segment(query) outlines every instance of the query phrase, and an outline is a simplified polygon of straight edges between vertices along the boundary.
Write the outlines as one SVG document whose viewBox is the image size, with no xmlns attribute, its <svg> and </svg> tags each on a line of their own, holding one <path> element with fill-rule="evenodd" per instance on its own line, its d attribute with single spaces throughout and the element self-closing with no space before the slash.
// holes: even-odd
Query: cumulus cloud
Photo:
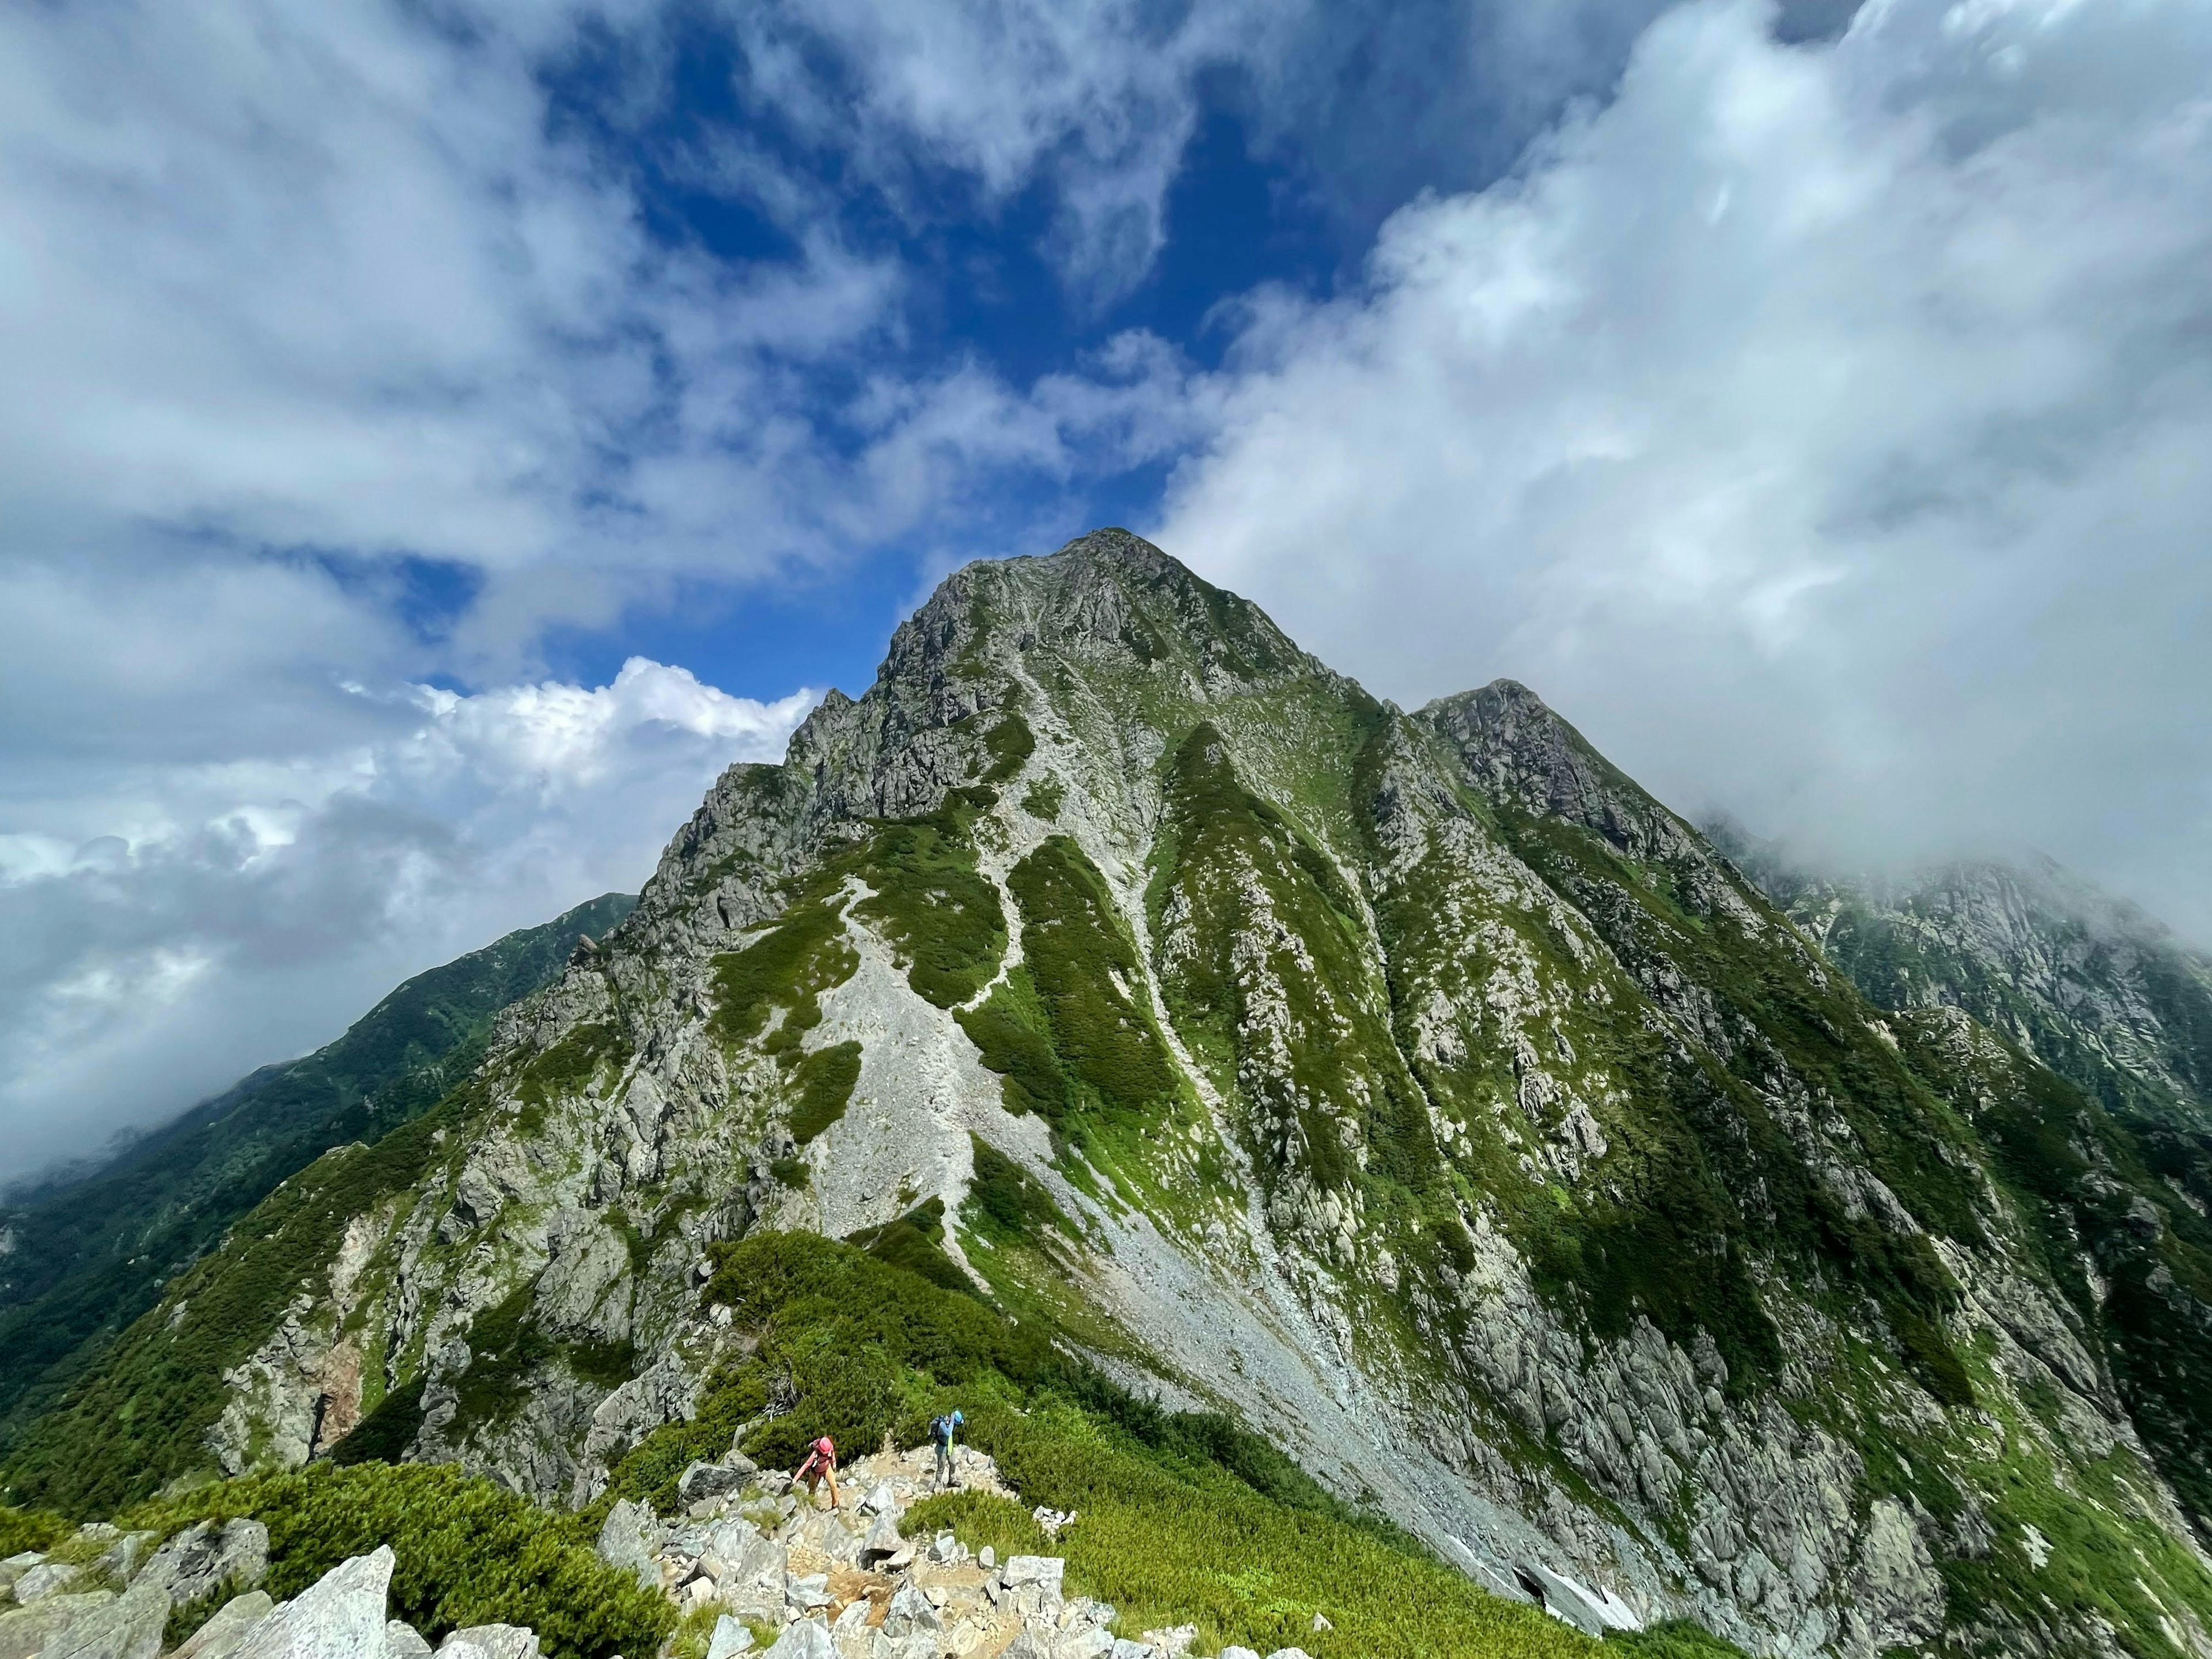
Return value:
<svg viewBox="0 0 2212 1659">
<path fill-rule="evenodd" d="M 255 1065 L 325 1042 L 401 978 L 603 891 L 637 890 L 668 836 L 730 762 L 775 758 L 814 697 L 805 690 L 769 704 L 728 696 L 680 669 L 634 657 L 608 686 L 528 684 L 467 696 L 421 685 L 380 698 L 353 688 L 382 734 L 250 777 L 229 767 L 216 779 L 185 772 L 133 792 L 142 822 L 132 837 L 105 834 L 76 845 L 51 834 L 0 835 L 0 1046 L 11 1062 L 0 1085 L 0 1184 L 219 1088 Z M 228 797 L 220 813 L 201 817 L 210 793 Z"/>
<path fill-rule="evenodd" d="M 2187 3 L 1886 0 L 1830 46 L 1777 45 L 1771 12 L 1747 0 L 1705 0 L 1665 15 L 1640 40 L 1613 99 L 1559 126 L 1511 176 L 1481 191 L 1416 202 L 1388 222 L 1361 291 L 1326 305 L 1262 293 L 1246 307 L 1211 443 L 1176 476 L 1160 533 L 1169 545 L 1269 606 L 1298 637 L 1388 694 L 1413 702 L 1506 673 L 1528 680 L 1622 763 L 1686 809 L 1719 805 L 1842 860 L 1886 860 L 2029 841 L 2212 939 L 2212 724 L 2204 646 L 2212 451 L 2212 13 Z"/>
</svg>

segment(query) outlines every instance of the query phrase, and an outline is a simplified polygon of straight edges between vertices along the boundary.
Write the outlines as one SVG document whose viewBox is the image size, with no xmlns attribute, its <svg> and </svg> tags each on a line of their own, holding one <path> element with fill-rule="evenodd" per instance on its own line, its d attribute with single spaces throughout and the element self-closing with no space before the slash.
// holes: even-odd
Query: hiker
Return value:
<svg viewBox="0 0 2212 1659">
<path fill-rule="evenodd" d="M 836 1454 L 834 1442 L 825 1435 L 812 1443 L 805 1459 L 792 1477 L 794 1485 L 805 1482 L 811 1498 L 817 1493 L 819 1482 L 826 1478 L 829 1488 L 830 1506 L 833 1510 L 840 1505 L 836 1477 Z"/>
<path fill-rule="evenodd" d="M 957 1408 L 934 1419 L 930 1426 L 932 1438 L 936 1449 L 936 1480 L 940 1490 L 948 1486 L 957 1486 L 954 1460 L 954 1444 L 957 1434 L 964 1424 L 964 1414 Z"/>
</svg>

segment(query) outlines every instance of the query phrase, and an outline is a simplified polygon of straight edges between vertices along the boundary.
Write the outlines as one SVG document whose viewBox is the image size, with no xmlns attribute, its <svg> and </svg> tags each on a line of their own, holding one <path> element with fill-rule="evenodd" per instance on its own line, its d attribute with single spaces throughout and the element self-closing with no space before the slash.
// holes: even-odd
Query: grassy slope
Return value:
<svg viewBox="0 0 2212 1659">
<path fill-rule="evenodd" d="M 334 1147 L 375 1139 L 424 1112 L 475 1065 L 494 1015 L 557 974 L 580 935 L 605 936 L 632 908 L 629 896 L 611 894 L 411 979 L 386 997 L 336 1042 L 296 1062 L 263 1069 L 131 1148 L 101 1171 L 34 1193 L 0 1213 L 17 1239 L 0 1292 L 0 1452 L 20 1441 L 33 1420 L 159 1297 L 165 1280 L 202 1255 L 282 1182 Z"/>
<path fill-rule="evenodd" d="M 826 1431 L 845 1446 L 874 1447 L 888 1431 L 903 1444 L 920 1443 L 931 1415 L 957 1403 L 968 1415 L 971 1442 L 993 1455 L 1025 1502 L 1077 1511 L 1080 1520 L 1051 1549 L 1068 1559 L 1070 1589 L 1114 1602 L 1125 1634 L 1186 1621 L 1199 1625 L 1200 1651 L 1234 1640 L 1265 1651 L 1296 1643 L 1319 1659 L 1426 1659 L 1432 1655 L 1560 1656 L 1596 1651 L 1594 1644 L 1533 1609 L 1488 1596 L 1390 1527 L 1347 1511 L 1263 1442 L 1218 1417 L 1169 1413 L 1132 1398 L 1062 1354 L 1035 1319 L 1016 1324 L 972 1295 L 949 1287 L 957 1272 L 922 1275 L 853 1247 L 795 1234 L 763 1234 L 717 1250 L 718 1273 L 702 1294 L 728 1305 L 762 1340 L 755 1355 L 712 1381 L 696 1421 L 659 1430 L 620 1464 L 602 1507 L 619 1495 L 670 1502 L 675 1478 L 693 1456 L 716 1455 L 775 1399 L 782 1413 L 750 1432 L 745 1449 L 765 1464 L 795 1462 L 803 1443 Z M 952 1498 L 917 1512 L 908 1531 L 940 1521 L 975 1543 L 1042 1547 L 1034 1522 L 1015 1507 Z M 1313 1632 L 1317 1611 L 1336 1628 Z"/>
</svg>

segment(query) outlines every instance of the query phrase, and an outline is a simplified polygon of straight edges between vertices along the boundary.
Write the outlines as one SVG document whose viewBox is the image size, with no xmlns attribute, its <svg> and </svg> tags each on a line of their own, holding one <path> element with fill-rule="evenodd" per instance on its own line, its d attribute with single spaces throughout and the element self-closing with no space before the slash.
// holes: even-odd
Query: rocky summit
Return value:
<svg viewBox="0 0 2212 1659">
<path fill-rule="evenodd" d="M 966 567 L 902 625 L 864 697 L 829 696 L 775 766 L 732 767 L 673 840 L 631 915 L 500 1020 L 476 1073 L 428 1115 L 295 1175 L 162 1296 L 10 1455 L 15 1499 L 87 1515 L 221 1474 L 368 1459 L 462 1465 L 544 1506 L 605 1510 L 599 1553 L 686 1606 L 770 1620 L 792 1653 L 859 1653 L 895 1615 L 935 1654 L 945 1604 L 891 1585 L 855 1623 L 870 1528 L 772 1540 L 786 1566 L 745 1576 L 789 1510 L 717 1541 L 715 1511 L 789 1495 L 696 1475 L 676 1522 L 611 1494 L 674 1425 L 705 1424 L 759 1455 L 828 1394 L 750 1297 L 732 1243 L 814 1234 L 907 1268 L 1127 1398 L 1241 1425 L 1375 1525 L 1397 1528 L 1486 1591 L 1601 1633 L 1685 1619 L 1764 1654 L 2212 1655 L 2204 1423 L 2212 1383 L 2212 1233 L 2185 1158 L 2211 1144 L 2201 1103 L 2161 1094 L 2165 1140 L 1952 997 L 1887 998 L 1525 689 L 1505 680 L 1404 713 L 1304 653 L 1256 609 L 1123 531 L 1099 531 L 1049 556 Z M 953 1547 L 975 1653 L 1175 1651 L 1177 1638 L 1000 1615 L 1025 1588 Z M 823 1554 L 819 1604 L 790 1601 L 790 1551 Z M 1312 1651 L 1352 1654 L 1316 1610 Z"/>
</svg>

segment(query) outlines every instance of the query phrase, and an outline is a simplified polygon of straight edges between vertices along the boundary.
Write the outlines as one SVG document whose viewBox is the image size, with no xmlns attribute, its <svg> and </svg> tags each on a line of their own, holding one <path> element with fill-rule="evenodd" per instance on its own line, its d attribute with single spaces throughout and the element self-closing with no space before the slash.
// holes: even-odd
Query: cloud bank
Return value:
<svg viewBox="0 0 2212 1659">
<path fill-rule="evenodd" d="M 1685 810 L 1719 805 L 1846 864 L 2032 842 L 2212 940 L 2212 674 L 2205 646 L 2212 591 L 2212 13 L 2191 4 L 1900 0 L 1868 7 L 1833 46 L 1781 46 L 1762 6 L 1719 0 L 1673 10 L 1643 35 L 1613 98 L 1566 121 L 1491 188 L 1410 204 L 1385 226 L 1362 290 L 1326 305 L 1264 292 L 1249 301 L 1210 441 L 1176 474 L 1158 533 L 1168 545 L 1267 605 L 1301 641 L 1388 695 L 1415 702 L 1505 673 L 1528 680 L 1626 767 Z"/>
<path fill-rule="evenodd" d="M 380 736 L 256 775 L 234 765 L 140 781 L 129 793 L 135 831 L 73 842 L 49 834 L 0 835 L 0 1047 L 11 1062 L 0 1085 L 0 1120 L 9 1122 L 0 1183 L 145 1121 L 149 1100 L 181 1103 L 216 1091 L 256 1065 L 326 1042 L 402 978 L 605 890 L 635 890 L 717 774 L 732 760 L 774 760 L 815 697 L 805 690 L 769 705 L 720 693 L 681 669 L 634 658 L 606 687 L 525 684 L 470 696 L 422 685 L 386 700 L 346 687 Z"/>
</svg>

